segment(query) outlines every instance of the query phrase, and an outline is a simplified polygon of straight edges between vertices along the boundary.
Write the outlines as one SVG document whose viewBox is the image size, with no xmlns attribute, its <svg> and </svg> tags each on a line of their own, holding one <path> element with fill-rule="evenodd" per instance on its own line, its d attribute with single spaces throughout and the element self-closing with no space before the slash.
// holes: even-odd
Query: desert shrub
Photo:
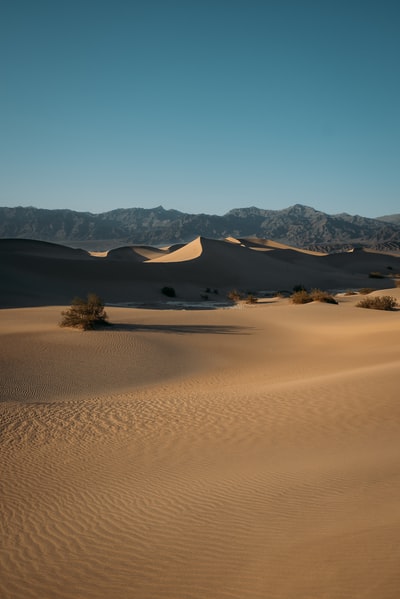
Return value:
<svg viewBox="0 0 400 599">
<path fill-rule="evenodd" d="M 293 290 L 294 293 L 303 291 L 307 291 L 307 289 L 301 284 L 297 284 L 295 285 L 294 285 L 292 290 Z"/>
<path fill-rule="evenodd" d="M 297 304 L 304 304 L 312 302 L 313 300 L 309 293 L 306 290 L 302 289 L 304 290 L 299 290 L 294 292 L 291 296 L 291 299 L 292 303 Z"/>
<path fill-rule="evenodd" d="M 161 293 L 162 293 L 168 297 L 176 297 L 176 293 L 174 288 L 173 287 L 165 286 L 161 289 Z"/>
<path fill-rule="evenodd" d="M 291 299 L 292 303 L 297 304 L 304 304 L 316 301 L 334 304 L 338 303 L 336 299 L 332 295 L 325 291 L 318 289 L 314 289 L 310 292 L 305 290 L 301 290 L 296 292 L 292 294 Z"/>
<path fill-rule="evenodd" d="M 258 302 L 258 299 L 252 294 L 248 294 L 248 295 L 245 301 L 248 304 L 254 304 Z"/>
<path fill-rule="evenodd" d="M 337 300 L 330 294 L 328 292 L 318 289 L 313 289 L 310 294 L 312 300 L 321 302 L 334 304 L 338 304 Z"/>
<path fill-rule="evenodd" d="M 367 295 L 374 291 L 374 289 L 372 288 L 361 288 L 360 290 L 359 288 L 359 293 L 363 295 Z"/>
<path fill-rule="evenodd" d="M 96 325 L 101 325 L 108 324 L 107 319 L 108 318 L 102 300 L 94 293 L 89 293 L 86 300 L 78 297 L 74 298 L 69 309 L 62 312 L 62 319 L 60 323 L 60 327 L 69 327 L 80 328 L 84 330 L 89 330 L 95 328 Z"/>
<path fill-rule="evenodd" d="M 383 274 L 379 272 L 370 272 L 369 274 L 369 278 L 381 279 L 385 278 Z"/>
<path fill-rule="evenodd" d="M 227 294 L 228 299 L 229 299 L 232 301 L 237 302 L 241 300 L 242 298 L 242 296 L 240 292 L 235 289 L 234 289 Z"/>
<path fill-rule="evenodd" d="M 383 310 L 391 311 L 397 308 L 397 303 L 394 297 L 388 295 L 386 296 L 370 297 L 366 297 L 361 300 L 355 305 L 358 307 L 370 309 Z"/>
</svg>

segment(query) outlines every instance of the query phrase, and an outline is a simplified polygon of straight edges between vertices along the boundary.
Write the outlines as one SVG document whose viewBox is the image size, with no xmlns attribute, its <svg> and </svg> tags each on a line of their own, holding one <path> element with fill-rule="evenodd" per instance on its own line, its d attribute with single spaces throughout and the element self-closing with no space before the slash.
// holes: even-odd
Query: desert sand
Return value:
<svg viewBox="0 0 400 599">
<path fill-rule="evenodd" d="M 225 240 L 216 240 L 199 237 L 188 243 L 162 248 L 151 248 L 144 246 L 129 246 L 92 254 L 86 251 L 38 241 L 18 239 L 0 239 L 0 308 L 27 307 L 68 304 L 75 295 L 83 296 L 88 292 L 96 292 L 108 304 L 158 304 L 166 299 L 159 291 L 165 286 L 173 287 L 181 301 L 202 301 L 207 289 L 212 291 L 209 300 L 221 300 L 233 287 L 244 291 L 290 291 L 298 283 L 308 288 L 320 287 L 324 289 L 344 290 L 354 288 L 371 287 L 377 289 L 395 287 L 391 274 L 400 274 L 400 256 L 374 253 L 361 249 L 350 252 L 327 255 L 315 252 L 307 252 L 268 240 L 230 238 Z M 380 274 L 382 278 L 370 278 L 371 272 Z"/>
<path fill-rule="evenodd" d="M 338 305 L 316 303 L 294 305 L 286 298 L 265 299 L 256 304 L 206 310 L 106 307 L 113 327 L 88 332 L 58 327 L 62 306 L 45 299 L 53 294 L 55 272 L 45 247 L 45 257 L 32 258 L 21 280 L 22 260 L 3 262 L 4 309 L 0 310 L 1 527 L 0 592 L 2 599 L 289 599 L 398 598 L 400 583 L 400 410 L 398 382 L 400 363 L 400 311 L 386 312 L 356 308 L 360 296 L 340 296 Z M 184 274 L 192 261 L 204 260 L 209 270 L 203 276 L 213 279 L 212 252 L 218 268 L 219 243 L 196 240 L 191 248 L 178 248 L 181 264 L 145 249 L 140 255 L 150 257 L 150 268 L 181 267 Z M 341 266 L 342 256 L 318 257 L 329 262 L 329 269 L 314 267 L 313 279 L 324 281 L 341 267 L 342 279 L 362 271 L 365 256 L 361 254 L 360 265 Z M 290 252 L 278 259 L 295 269 L 297 261 L 303 278 L 317 257 L 277 248 L 266 252 Z M 66 281 L 72 280 L 74 264 L 107 264 L 107 256 L 71 258 L 64 255 Z M 222 250 L 246 249 L 237 269 L 239 280 L 251 249 L 227 240 Z M 400 289 L 393 287 L 372 292 L 400 298 Z M 253 275 L 266 255 L 258 247 Z M 189 287 L 176 270 L 173 282 Z M 270 271 L 279 283 L 285 274 Z M 132 269 L 147 264 L 135 259 Z M 119 261 L 129 263 L 120 252 Z"/>
</svg>

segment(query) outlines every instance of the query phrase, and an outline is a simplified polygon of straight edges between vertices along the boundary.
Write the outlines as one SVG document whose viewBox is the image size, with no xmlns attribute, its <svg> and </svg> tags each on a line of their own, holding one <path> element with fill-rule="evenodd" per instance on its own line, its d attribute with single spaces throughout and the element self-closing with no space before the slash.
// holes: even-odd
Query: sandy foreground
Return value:
<svg viewBox="0 0 400 599">
<path fill-rule="evenodd" d="M 1 424 L 2 428 L 0 493 L 1 511 L 0 598 L 5 599 L 150 599 L 345 598 L 398 599 L 400 586 L 400 406 L 399 395 L 400 345 L 400 313 L 356 309 L 357 296 L 341 297 L 339 306 L 315 303 L 296 307 L 283 298 L 256 305 L 206 311 L 108 308 L 113 328 L 86 333 L 57 327 L 61 307 L 7 309 L 0 311 Z M 399 288 L 389 291 L 400 301 Z"/>
</svg>

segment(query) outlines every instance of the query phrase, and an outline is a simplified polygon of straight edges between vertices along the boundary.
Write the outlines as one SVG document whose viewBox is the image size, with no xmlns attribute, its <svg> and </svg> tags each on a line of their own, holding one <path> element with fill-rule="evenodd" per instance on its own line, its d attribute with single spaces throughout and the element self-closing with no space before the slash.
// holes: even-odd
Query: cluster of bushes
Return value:
<svg viewBox="0 0 400 599">
<path fill-rule="evenodd" d="M 358 307 L 370 309 L 383 310 L 390 311 L 395 310 L 398 306 L 395 298 L 391 296 L 387 295 L 386 296 L 366 297 L 361 300 L 355 305 Z"/>
<path fill-rule="evenodd" d="M 88 293 L 86 300 L 78 297 L 74 298 L 70 308 L 62 313 L 61 327 L 70 327 L 79 328 L 83 330 L 89 330 L 94 328 L 98 325 L 108 325 L 108 317 L 103 302 L 97 294 L 93 293 Z M 369 293 L 374 290 L 368 288 L 359 290 L 359 293 L 367 295 L 355 305 L 362 308 L 392 311 L 399 307 L 395 298 L 389 295 L 369 297 Z M 291 296 L 292 303 L 297 304 L 304 304 L 316 301 L 334 304 L 338 304 L 337 300 L 328 292 L 318 289 L 313 289 L 310 292 L 303 288 L 298 288 Z M 250 293 L 246 296 L 235 290 L 228 293 L 228 297 L 231 301 L 238 302 L 242 301 L 249 304 L 253 304 L 258 301 L 256 297 Z M 170 297 L 175 297 L 175 290 L 171 287 L 164 287 L 161 292 Z M 214 293 L 218 293 L 215 289 Z"/>
<path fill-rule="evenodd" d="M 292 303 L 297 304 L 304 304 L 309 303 L 315 301 L 334 304 L 338 304 L 338 302 L 332 295 L 325 291 L 318 289 L 314 289 L 309 292 L 305 289 L 295 290 L 291 297 Z"/>
</svg>

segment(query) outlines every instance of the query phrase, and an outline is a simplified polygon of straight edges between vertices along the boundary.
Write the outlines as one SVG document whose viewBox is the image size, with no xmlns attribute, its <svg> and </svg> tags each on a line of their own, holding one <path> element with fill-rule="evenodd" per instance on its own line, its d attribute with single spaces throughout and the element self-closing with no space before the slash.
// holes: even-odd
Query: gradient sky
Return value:
<svg viewBox="0 0 400 599">
<path fill-rule="evenodd" d="M 129 0 L 2 0 L 0 11 L 0 205 L 5 206 L 30 206 L 100 212 L 119 207 L 154 207 L 159 205 L 188 212 L 222 214 L 232 208 L 250 206 L 278 210 L 300 202 L 331 214 L 339 212 L 375 216 L 400 212 L 400 2 L 396 0 Z"/>
</svg>

